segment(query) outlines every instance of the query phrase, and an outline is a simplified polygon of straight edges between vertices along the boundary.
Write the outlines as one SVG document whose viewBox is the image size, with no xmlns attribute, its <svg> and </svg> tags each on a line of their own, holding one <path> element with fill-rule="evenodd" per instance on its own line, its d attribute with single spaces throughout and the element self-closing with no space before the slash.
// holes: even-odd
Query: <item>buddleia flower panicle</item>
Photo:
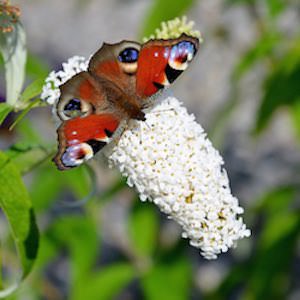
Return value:
<svg viewBox="0 0 300 300">
<path fill-rule="evenodd" d="M 118 168 L 123 176 L 127 177 L 128 185 L 136 188 L 142 201 L 148 200 L 154 203 L 166 214 L 181 225 L 183 230 L 182 236 L 189 239 L 191 245 L 200 249 L 202 255 L 208 259 L 215 259 L 220 252 L 226 252 L 229 248 L 234 247 L 239 239 L 250 236 L 250 232 L 239 215 L 243 213 L 243 209 L 238 205 L 238 201 L 231 193 L 226 172 L 223 168 L 223 159 L 207 138 L 205 133 L 201 126 L 197 124 L 193 115 L 189 115 L 187 111 L 175 97 L 162 97 L 161 102 L 156 104 L 153 108 L 146 112 L 146 124 L 141 121 L 131 120 L 126 131 L 122 135 L 116 146 L 108 151 L 108 157 L 110 165 Z"/>
<path fill-rule="evenodd" d="M 203 129 L 195 120 L 194 116 L 188 113 L 179 100 L 165 92 L 158 96 L 155 103 L 145 111 L 146 121 L 130 120 L 121 136 L 103 149 L 111 167 L 116 167 L 127 180 L 128 185 L 137 189 L 141 201 L 150 201 L 157 205 L 162 212 L 182 226 L 182 238 L 187 238 L 192 246 L 200 249 L 200 253 L 207 259 L 214 259 L 222 252 L 226 252 L 230 247 L 235 247 L 238 240 L 250 236 L 250 231 L 243 222 L 242 216 L 243 208 L 239 206 L 238 199 L 231 194 L 228 177 L 223 166 L 224 162 L 218 151 L 212 146 Z M 64 63 L 61 71 L 51 72 L 46 80 L 41 98 L 51 104 L 58 102 L 60 94 L 59 86 L 76 74 L 87 69 L 89 60 L 78 56 L 74 56 Z M 200 33 L 193 30 L 193 24 L 184 18 L 163 23 L 161 30 L 157 30 L 155 38 L 174 38 L 180 36 L 183 32 L 201 37 Z"/>
<path fill-rule="evenodd" d="M 203 40 L 200 31 L 194 29 L 195 22 L 193 21 L 188 21 L 186 16 L 182 16 L 181 18 L 178 17 L 172 20 L 167 21 L 161 23 L 161 27 L 156 29 L 154 34 L 153 34 L 149 37 L 144 37 L 142 42 L 146 42 L 151 39 L 167 39 L 178 38 L 183 33 L 195 37 L 199 39 L 200 43 L 204 41 Z"/>
</svg>

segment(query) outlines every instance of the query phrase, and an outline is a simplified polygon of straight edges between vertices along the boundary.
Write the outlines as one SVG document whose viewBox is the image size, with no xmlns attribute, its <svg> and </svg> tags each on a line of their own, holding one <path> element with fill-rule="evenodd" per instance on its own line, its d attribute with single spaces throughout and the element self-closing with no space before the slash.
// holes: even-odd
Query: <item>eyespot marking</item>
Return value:
<svg viewBox="0 0 300 300">
<path fill-rule="evenodd" d="M 85 161 L 91 159 L 94 155 L 92 147 L 89 144 L 85 143 L 82 143 L 71 146 L 70 146 L 66 149 L 61 158 L 61 161 L 64 167 L 75 167 L 81 164 Z"/>
<path fill-rule="evenodd" d="M 189 62 L 192 60 L 196 53 L 196 49 L 194 44 L 192 42 L 188 41 L 182 41 L 172 47 L 171 50 L 169 59 L 169 63 L 170 67 L 176 70 L 181 70 L 181 71 L 185 70 L 188 66 Z"/>
<path fill-rule="evenodd" d="M 91 113 L 93 109 L 91 104 L 77 98 L 71 98 L 63 100 L 60 104 L 59 102 L 58 110 L 58 113 L 59 117 L 63 120 L 67 120 L 72 119 L 78 117 L 85 116 L 90 113 Z"/>
<path fill-rule="evenodd" d="M 123 63 L 132 63 L 137 62 L 138 58 L 139 52 L 138 50 L 132 47 L 128 47 L 130 48 L 126 48 L 120 52 L 118 56 L 118 60 Z"/>
</svg>

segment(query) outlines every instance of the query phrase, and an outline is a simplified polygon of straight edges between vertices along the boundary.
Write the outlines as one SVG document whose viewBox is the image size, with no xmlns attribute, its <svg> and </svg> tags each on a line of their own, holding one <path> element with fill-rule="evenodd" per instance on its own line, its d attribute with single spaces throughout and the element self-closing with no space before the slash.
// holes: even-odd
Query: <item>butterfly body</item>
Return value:
<svg viewBox="0 0 300 300">
<path fill-rule="evenodd" d="M 142 45 L 135 42 L 124 41 L 116 44 L 104 44 L 92 57 L 89 63 L 88 70 L 77 74 L 60 87 L 61 94 L 56 107 L 57 114 L 62 122 L 57 131 L 59 148 L 54 160 L 59 169 L 64 170 L 77 166 L 91 158 L 107 144 L 111 141 L 113 134 L 117 129 L 122 121 L 126 121 L 130 119 L 145 120 L 143 109 L 147 104 L 147 99 L 162 89 L 170 85 L 186 68 L 195 55 L 199 46 L 198 39 L 183 34 L 178 39 L 164 40 L 152 40 Z"/>
</svg>

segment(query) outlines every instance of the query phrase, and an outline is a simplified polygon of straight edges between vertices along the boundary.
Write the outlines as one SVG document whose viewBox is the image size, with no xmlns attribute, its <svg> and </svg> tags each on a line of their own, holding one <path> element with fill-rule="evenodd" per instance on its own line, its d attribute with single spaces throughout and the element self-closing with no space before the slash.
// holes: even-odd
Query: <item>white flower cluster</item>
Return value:
<svg viewBox="0 0 300 300">
<path fill-rule="evenodd" d="M 226 172 L 222 169 L 223 161 L 217 150 L 214 149 L 200 125 L 196 123 L 193 115 L 189 115 L 186 110 L 176 98 L 168 97 L 153 108 L 146 115 L 146 123 L 132 120 L 116 145 L 109 154 L 109 160 L 110 164 L 117 167 L 123 175 L 127 177 L 128 186 L 135 186 L 140 195 L 142 201 L 148 200 L 152 201 L 165 213 L 180 224 L 183 229 L 182 237 L 190 239 L 190 244 L 201 249 L 201 254 L 208 259 L 215 259 L 220 252 L 225 252 L 231 247 L 235 246 L 237 240 L 250 235 L 250 231 L 246 227 L 239 214 L 243 213 L 243 209 L 238 205 L 238 200 L 231 193 Z"/>
<path fill-rule="evenodd" d="M 186 110 L 176 98 L 168 97 L 163 97 L 162 101 L 146 112 L 147 121 L 143 122 L 131 120 L 119 139 L 116 145 L 112 145 L 106 149 L 110 164 L 116 166 L 127 179 L 128 185 L 136 187 L 142 201 L 148 200 L 152 201 L 165 213 L 180 224 L 183 229 L 182 237 L 190 239 L 190 244 L 200 249 L 203 256 L 208 259 L 215 259 L 220 252 L 225 252 L 236 244 L 237 240 L 251 235 L 239 215 L 244 211 L 238 204 L 238 200 L 232 196 L 226 172 L 222 169 L 223 161 L 217 150 L 214 149 L 200 125 L 196 123 L 193 115 L 189 115 Z M 63 70 L 56 72 L 51 72 L 46 81 L 41 98 L 51 104 L 55 103 L 58 99 L 60 94 L 59 86 L 76 74 L 87 69 L 88 61 L 81 57 L 75 56 L 63 64 Z"/>
<path fill-rule="evenodd" d="M 45 81 L 41 95 L 41 99 L 45 101 L 52 106 L 59 98 L 60 94 L 59 86 L 64 83 L 79 72 L 87 70 L 88 64 L 89 61 L 85 58 L 80 56 L 74 56 L 70 58 L 69 57 L 68 61 L 62 64 L 62 70 L 56 71 L 58 72 L 53 71 L 49 74 Z"/>
<path fill-rule="evenodd" d="M 177 18 L 164 22 L 161 23 L 161 27 L 156 29 L 154 34 L 153 34 L 148 38 L 143 38 L 143 42 L 145 42 L 151 39 L 164 39 L 177 38 L 183 33 L 185 33 L 191 36 L 199 38 L 200 43 L 204 41 L 203 40 L 200 31 L 194 29 L 195 22 L 193 21 L 188 21 L 187 17 L 185 16 L 180 17 L 182 18 Z"/>
</svg>

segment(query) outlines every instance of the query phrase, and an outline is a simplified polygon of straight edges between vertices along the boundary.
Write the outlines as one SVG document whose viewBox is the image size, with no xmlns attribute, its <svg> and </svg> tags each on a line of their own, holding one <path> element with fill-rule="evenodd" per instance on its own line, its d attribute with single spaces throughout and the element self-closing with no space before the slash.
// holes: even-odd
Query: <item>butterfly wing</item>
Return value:
<svg viewBox="0 0 300 300">
<path fill-rule="evenodd" d="M 123 41 L 116 44 L 110 44 L 104 43 L 102 46 L 92 57 L 89 64 L 88 70 L 92 75 L 105 80 L 110 83 L 112 83 L 128 95 L 134 95 L 135 93 L 136 78 L 135 76 L 137 69 L 137 62 L 140 49 L 140 44 L 135 42 L 129 41 Z"/>
<path fill-rule="evenodd" d="M 175 81 L 180 74 L 186 69 L 196 54 L 199 47 L 199 42 L 198 38 L 191 37 L 183 33 L 179 38 L 167 40 L 151 40 L 144 44 L 141 49 L 139 54 L 137 71 L 136 76 L 136 92 L 139 97 L 146 98 L 154 94 L 163 88 L 168 86 Z"/>
<path fill-rule="evenodd" d="M 58 168 L 62 170 L 68 169 L 79 165 L 91 158 L 107 144 L 110 140 L 112 135 L 118 127 L 120 122 L 121 116 L 109 104 L 106 97 L 103 86 L 99 85 L 88 72 L 81 72 L 73 77 L 63 85 L 61 87 L 61 95 L 57 105 L 57 114 L 62 121 L 57 131 L 58 137 L 59 148 L 54 160 Z"/>
<path fill-rule="evenodd" d="M 104 43 L 103 45 L 92 57 L 89 64 L 88 71 L 98 82 L 105 86 L 107 94 L 108 101 L 121 110 L 125 111 L 128 117 L 137 119 L 144 120 L 144 114 L 141 109 L 141 103 L 136 94 L 136 73 L 138 66 L 138 59 L 140 47 L 140 44 L 130 41 L 123 41 L 116 44 L 108 44 Z M 118 97 L 116 97 L 116 93 L 119 93 Z"/>
<path fill-rule="evenodd" d="M 82 72 L 74 76 L 61 87 L 61 95 L 57 105 L 57 113 L 62 122 L 57 131 L 58 135 L 59 148 L 54 160 L 59 169 L 63 170 L 77 166 L 94 156 L 100 149 L 110 141 L 110 137 L 118 127 L 122 119 L 129 117 L 144 120 L 144 114 L 141 109 L 143 104 L 141 100 L 154 94 L 159 90 L 171 84 L 187 67 L 195 55 L 199 46 L 198 39 L 183 34 L 180 38 L 168 40 L 151 40 L 143 45 L 133 42 L 125 41 L 115 44 L 104 44 L 91 58 L 87 72 Z"/>
</svg>

